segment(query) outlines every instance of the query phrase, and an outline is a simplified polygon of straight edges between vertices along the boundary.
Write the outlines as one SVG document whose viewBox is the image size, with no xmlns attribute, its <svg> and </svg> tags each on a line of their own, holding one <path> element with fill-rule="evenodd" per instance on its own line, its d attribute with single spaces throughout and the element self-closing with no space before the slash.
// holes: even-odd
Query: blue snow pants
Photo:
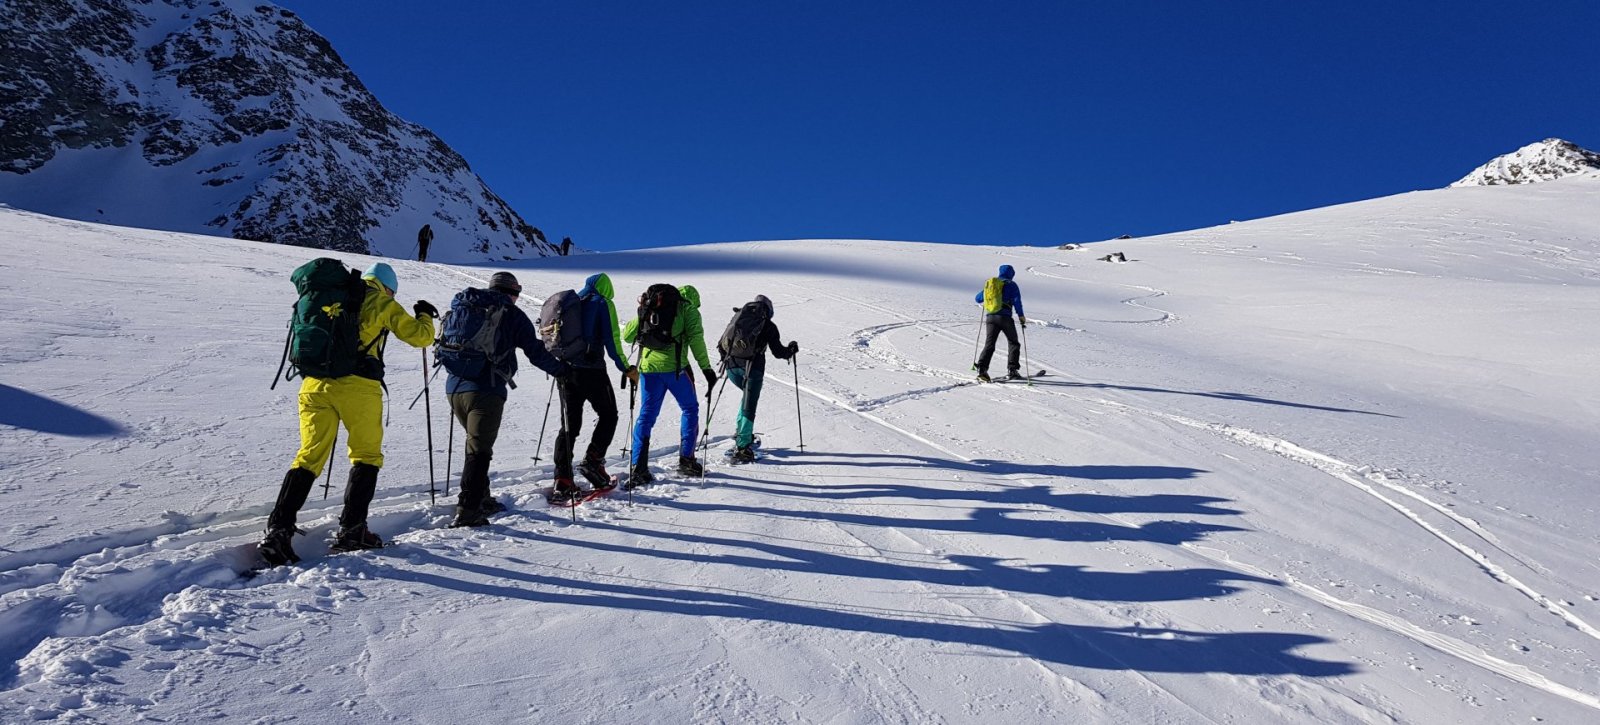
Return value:
<svg viewBox="0 0 1600 725">
<path fill-rule="evenodd" d="M 640 382 L 641 402 L 637 421 L 632 433 L 632 463 L 637 465 L 641 455 L 648 456 L 644 442 L 650 435 L 668 392 L 675 399 L 682 412 L 680 427 L 680 456 L 693 457 L 699 431 L 698 415 L 700 408 L 695 385 L 689 375 L 682 372 L 662 372 L 658 373 L 642 373 Z"/>
</svg>

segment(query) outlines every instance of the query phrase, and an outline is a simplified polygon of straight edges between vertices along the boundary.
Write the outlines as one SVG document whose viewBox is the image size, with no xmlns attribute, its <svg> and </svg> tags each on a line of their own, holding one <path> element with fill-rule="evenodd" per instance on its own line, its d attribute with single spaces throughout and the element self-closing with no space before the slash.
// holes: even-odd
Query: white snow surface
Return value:
<svg viewBox="0 0 1600 725">
<path fill-rule="evenodd" d="M 1 209 L 0 337 L 0 720 L 285 722 L 1320 723 L 1600 722 L 1600 562 L 1596 486 L 1600 481 L 1600 180 L 1576 178 L 1540 184 L 1427 191 L 1204 230 L 1061 250 L 833 240 L 735 243 L 517 262 L 528 305 L 599 270 L 613 274 L 623 307 L 652 281 L 696 284 L 710 331 L 757 292 L 773 299 L 783 336 L 802 342 L 798 371 L 772 362 L 758 422 L 770 455 L 745 468 L 723 464 L 736 397 L 725 393 L 715 413 L 708 477 L 619 493 L 569 513 L 544 505 L 552 429 L 536 452 L 549 383 L 526 365 L 510 400 L 494 463 L 493 490 L 511 509 L 482 530 L 449 529 L 449 497 L 430 506 L 424 405 L 405 407 L 422 386 L 422 354 L 395 341 L 387 352 L 393 412 L 371 525 L 390 542 L 382 551 L 328 556 L 345 470 L 301 512 L 303 564 L 241 578 L 297 442 L 294 385 L 270 390 L 293 294 L 288 273 L 319 251 L 87 223 Z M 1028 313 L 1027 364 L 1050 373 L 1032 384 L 974 384 L 975 292 L 1000 263 L 1015 265 Z M 396 261 L 402 300 L 439 303 L 496 269 Z M 431 457 L 444 483 L 448 419 L 434 383 Z M 655 461 L 666 472 L 677 410 L 669 403 L 657 427 Z M 1127 264 L 1094 261 L 1121 250 Z"/>
</svg>

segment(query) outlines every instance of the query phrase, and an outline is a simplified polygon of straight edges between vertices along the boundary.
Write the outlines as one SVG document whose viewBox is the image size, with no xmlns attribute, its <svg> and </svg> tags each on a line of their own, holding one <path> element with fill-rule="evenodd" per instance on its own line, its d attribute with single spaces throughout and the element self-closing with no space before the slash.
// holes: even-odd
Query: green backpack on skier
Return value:
<svg viewBox="0 0 1600 725">
<path fill-rule="evenodd" d="M 316 258 L 295 269 L 290 278 L 299 294 L 294 306 L 285 347 L 284 359 L 289 365 L 289 373 L 282 379 L 289 380 L 296 376 L 332 379 L 358 373 L 366 351 L 360 345 L 360 314 L 368 287 L 360 271 L 346 267 L 341 261 L 330 258 Z M 280 375 L 284 366 L 280 362 Z"/>
</svg>

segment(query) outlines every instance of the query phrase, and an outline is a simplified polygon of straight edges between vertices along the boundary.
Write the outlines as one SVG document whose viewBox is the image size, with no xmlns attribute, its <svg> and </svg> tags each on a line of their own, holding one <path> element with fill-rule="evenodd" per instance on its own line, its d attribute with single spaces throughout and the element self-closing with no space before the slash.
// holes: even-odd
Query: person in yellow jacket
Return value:
<svg viewBox="0 0 1600 725">
<path fill-rule="evenodd" d="M 383 463 L 383 352 L 389 332 L 409 345 L 421 348 L 433 342 L 437 309 L 425 300 L 416 302 L 410 315 L 394 297 L 398 284 L 394 271 L 386 264 L 378 261 L 361 275 L 368 288 L 360 309 L 360 339 L 363 358 L 356 374 L 333 378 L 305 377 L 298 394 L 301 446 L 282 482 L 274 508 L 268 519 L 266 536 L 257 549 L 271 567 L 299 561 L 291 545 L 298 511 L 303 506 L 316 478 L 332 453 L 338 427 L 342 422 L 347 432 L 348 454 L 351 464 L 334 551 L 380 548 L 383 541 L 366 527 L 367 510 L 374 495 L 378 473 Z"/>
</svg>

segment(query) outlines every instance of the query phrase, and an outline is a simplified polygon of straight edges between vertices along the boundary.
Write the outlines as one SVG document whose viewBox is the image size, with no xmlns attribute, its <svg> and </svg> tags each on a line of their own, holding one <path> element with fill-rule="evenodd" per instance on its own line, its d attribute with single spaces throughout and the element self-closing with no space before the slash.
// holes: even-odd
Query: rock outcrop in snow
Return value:
<svg viewBox="0 0 1600 725">
<path fill-rule="evenodd" d="M 409 255 L 421 225 L 430 223 L 437 234 L 432 257 L 461 261 L 553 255 L 554 247 L 483 183 L 462 158 L 429 130 L 397 117 L 380 104 L 323 38 L 291 12 L 254 0 L 7 0 L 0 44 L 0 202 L 65 217 L 373 254 Z"/>
<path fill-rule="evenodd" d="M 1579 174 L 1600 173 L 1600 154 L 1582 148 L 1568 141 L 1553 138 L 1525 146 L 1511 153 L 1495 158 L 1454 183 L 1451 187 L 1519 184 L 1546 181 Z"/>
</svg>

